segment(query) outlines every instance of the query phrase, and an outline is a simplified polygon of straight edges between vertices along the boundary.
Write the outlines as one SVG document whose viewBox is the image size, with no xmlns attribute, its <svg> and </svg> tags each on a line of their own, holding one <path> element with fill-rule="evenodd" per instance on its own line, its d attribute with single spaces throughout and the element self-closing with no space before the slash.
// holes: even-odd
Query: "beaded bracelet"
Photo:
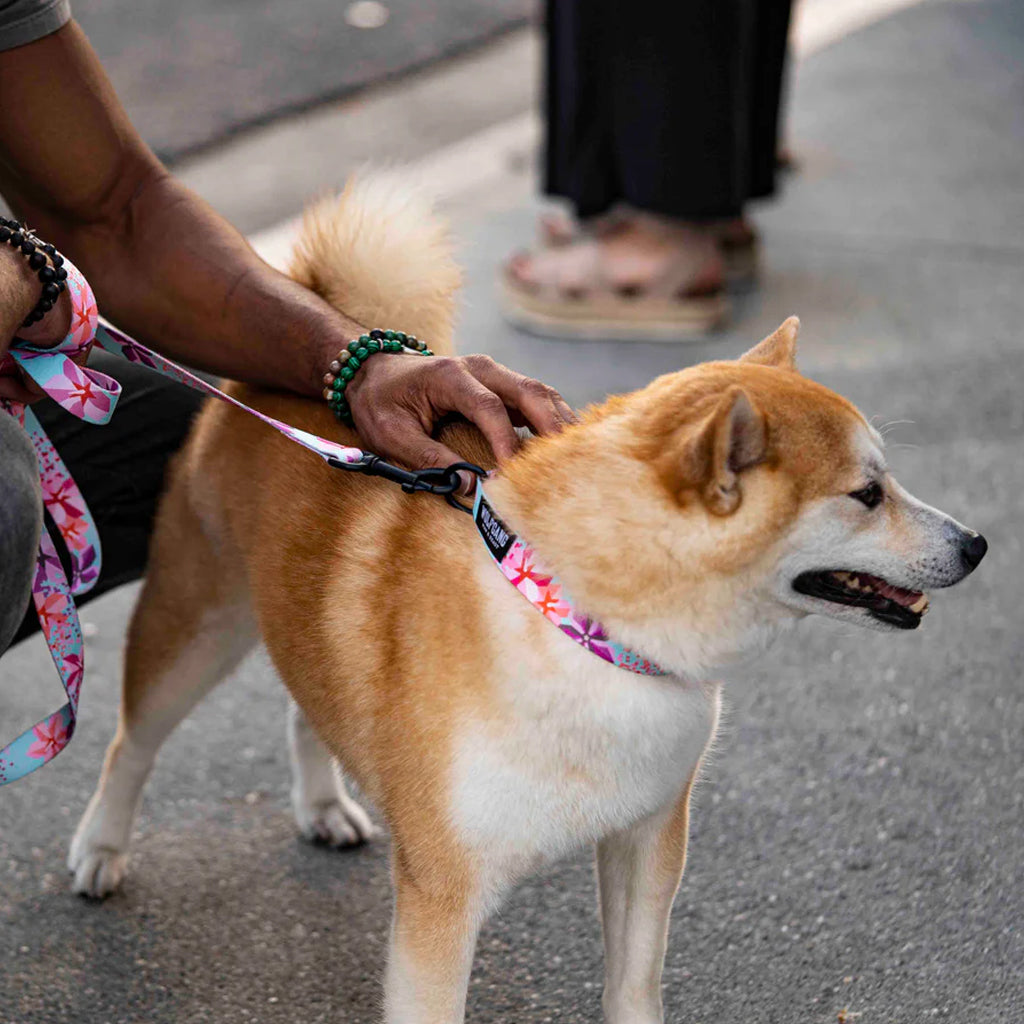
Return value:
<svg viewBox="0 0 1024 1024">
<path fill-rule="evenodd" d="M 42 285 L 42 292 L 39 301 L 21 324 L 24 328 L 42 319 L 50 310 L 66 287 L 67 272 L 63 265 L 64 261 L 53 245 L 45 243 L 19 222 L 0 217 L 0 243 L 6 242 L 26 256 L 31 269 L 37 273 Z"/>
<path fill-rule="evenodd" d="M 430 357 L 434 353 L 420 340 L 401 331 L 374 329 L 347 344 L 347 348 L 341 350 L 323 379 L 323 396 L 339 420 L 349 426 L 355 426 L 345 394 L 345 390 L 359 368 L 373 355 L 380 352 L 391 353 L 416 353 Z"/>
</svg>

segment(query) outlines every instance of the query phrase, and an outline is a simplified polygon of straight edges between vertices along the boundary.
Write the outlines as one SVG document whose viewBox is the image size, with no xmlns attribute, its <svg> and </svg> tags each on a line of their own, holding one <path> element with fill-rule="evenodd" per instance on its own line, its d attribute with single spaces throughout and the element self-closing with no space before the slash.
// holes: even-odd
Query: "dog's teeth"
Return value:
<svg viewBox="0 0 1024 1024">
<path fill-rule="evenodd" d="M 917 614 L 922 614 L 927 610 L 929 603 L 928 597 L 926 595 L 922 594 L 913 604 L 909 606 L 909 610 Z"/>
</svg>

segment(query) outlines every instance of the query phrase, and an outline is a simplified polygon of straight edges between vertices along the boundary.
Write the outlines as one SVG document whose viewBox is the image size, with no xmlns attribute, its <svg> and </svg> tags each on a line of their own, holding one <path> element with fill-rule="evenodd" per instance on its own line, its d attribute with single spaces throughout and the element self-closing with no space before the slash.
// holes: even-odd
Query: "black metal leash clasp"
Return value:
<svg viewBox="0 0 1024 1024">
<path fill-rule="evenodd" d="M 371 476 L 377 476 L 399 484 L 406 493 L 424 492 L 444 496 L 447 502 L 453 507 L 471 514 L 472 508 L 458 501 L 455 496 L 461 485 L 460 470 L 482 477 L 487 475 L 485 470 L 474 464 L 466 462 L 457 462 L 446 467 L 439 467 L 410 471 L 389 463 L 374 454 L 364 452 L 361 461 L 348 463 L 332 458 L 327 459 L 329 465 L 350 471 L 359 472 Z"/>
</svg>

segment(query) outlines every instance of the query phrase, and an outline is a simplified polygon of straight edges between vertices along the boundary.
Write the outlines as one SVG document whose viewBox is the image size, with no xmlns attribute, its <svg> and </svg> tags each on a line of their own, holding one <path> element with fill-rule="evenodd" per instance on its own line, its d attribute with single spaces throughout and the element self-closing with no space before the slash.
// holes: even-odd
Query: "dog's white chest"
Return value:
<svg viewBox="0 0 1024 1024">
<path fill-rule="evenodd" d="M 573 660 L 578 671 L 562 678 L 530 678 L 515 672 L 501 680 L 501 708 L 492 720 L 476 720 L 458 732 L 453 768 L 451 814 L 460 838 L 470 846 L 500 857 L 511 870 L 526 869 L 626 826 L 672 803 L 682 790 L 708 742 L 717 716 L 717 691 L 677 680 L 644 678 L 606 665 L 582 650 Z"/>
</svg>

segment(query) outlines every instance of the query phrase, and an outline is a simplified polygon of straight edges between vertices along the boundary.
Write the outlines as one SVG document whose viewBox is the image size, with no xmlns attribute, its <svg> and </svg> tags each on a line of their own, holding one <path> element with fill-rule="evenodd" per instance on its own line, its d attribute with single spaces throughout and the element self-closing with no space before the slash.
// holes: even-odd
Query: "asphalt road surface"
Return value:
<svg viewBox="0 0 1024 1024">
<path fill-rule="evenodd" d="M 259 3 L 216 0 L 73 0 L 73 11 L 98 52 L 132 118 L 161 157 L 171 160 L 208 146 L 240 130 L 352 92 L 449 55 L 525 21 L 532 5 L 526 0 L 387 0 L 376 5 L 387 17 L 379 27 L 359 28 L 358 6 L 349 0 L 265 0 Z"/>
<path fill-rule="evenodd" d="M 741 301 L 733 328 L 705 345 L 629 347 L 525 339 L 501 325 L 490 297 L 494 264 L 532 234 L 532 210 L 523 208 L 476 223 L 464 245 L 470 279 L 461 335 L 560 386 L 575 403 L 641 385 L 658 373 L 701 359 L 737 354 L 792 312 L 804 318 L 802 369 L 849 396 L 889 429 L 891 461 L 908 488 L 986 534 L 992 550 L 978 572 L 958 589 L 934 595 L 932 610 L 919 632 L 884 637 L 812 619 L 761 661 L 730 673 L 726 724 L 696 799 L 690 863 L 674 915 L 665 979 L 670 1024 L 827 1024 L 843 1018 L 863 1024 L 1011 1024 L 1024 1018 L 1024 869 L 1022 563 L 1024 226 L 1024 23 L 1015 0 L 923 4 L 810 57 L 796 82 L 791 134 L 803 167 L 780 201 L 763 211 L 765 274 L 760 291 Z M 71 897 L 63 868 L 67 840 L 95 782 L 117 703 L 119 654 L 132 592 L 121 592 L 88 608 L 90 667 L 78 736 L 67 752 L 36 776 L 0 792 L 0 1021 L 4 1024 L 229 1024 L 375 1020 L 389 909 L 386 840 L 350 853 L 331 853 L 298 840 L 290 817 L 282 694 L 263 660 L 248 662 L 169 741 L 148 788 L 126 889 L 100 907 Z M 469 1020 L 531 1024 L 599 1021 L 601 952 L 590 858 L 584 855 L 525 884 L 482 933 L 469 1002 Z M 60 702 L 44 648 L 32 642 L 5 655 L 0 673 L 0 721 L 20 726 Z"/>
</svg>

